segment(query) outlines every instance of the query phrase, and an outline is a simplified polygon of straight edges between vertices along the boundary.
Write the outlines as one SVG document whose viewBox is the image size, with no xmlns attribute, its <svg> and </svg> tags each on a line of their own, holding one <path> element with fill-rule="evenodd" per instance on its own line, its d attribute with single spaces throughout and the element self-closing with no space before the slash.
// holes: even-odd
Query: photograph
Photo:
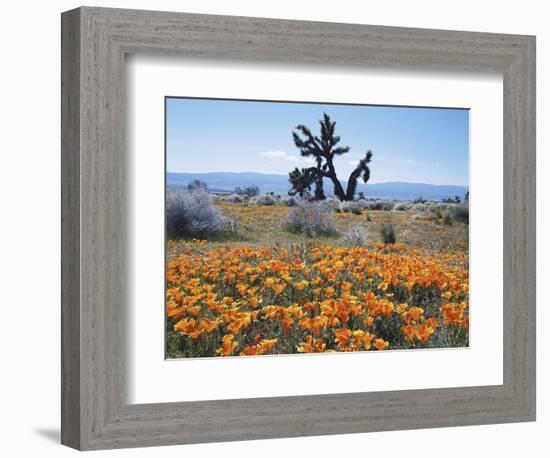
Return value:
<svg viewBox="0 0 550 458">
<path fill-rule="evenodd" d="M 411 107 L 165 97 L 166 202 L 165 207 L 166 263 L 166 353 L 166 359 L 469 347 L 469 110 L 456 108 Z"/>
</svg>

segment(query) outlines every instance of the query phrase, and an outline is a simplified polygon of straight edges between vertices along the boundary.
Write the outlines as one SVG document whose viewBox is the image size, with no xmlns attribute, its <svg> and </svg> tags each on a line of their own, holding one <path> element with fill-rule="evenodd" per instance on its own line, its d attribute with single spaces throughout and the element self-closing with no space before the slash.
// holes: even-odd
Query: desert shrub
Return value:
<svg viewBox="0 0 550 458">
<path fill-rule="evenodd" d="M 459 205 L 455 207 L 454 212 L 454 216 L 455 220 L 464 224 L 469 224 L 469 206 L 467 205 Z"/>
<path fill-rule="evenodd" d="M 360 200 L 355 201 L 355 205 L 364 210 L 370 208 L 369 202 L 367 200 L 363 199 L 358 199 Z"/>
<path fill-rule="evenodd" d="M 353 201 L 343 201 L 345 202 L 341 202 L 339 207 L 339 211 L 343 213 L 351 213 L 359 215 L 362 213 L 362 208 L 357 202 Z"/>
<path fill-rule="evenodd" d="M 228 196 L 226 196 L 224 200 L 227 202 L 234 203 L 242 203 L 244 202 L 244 198 L 242 195 L 236 194 L 232 194 Z"/>
<path fill-rule="evenodd" d="M 208 186 L 205 182 L 198 179 L 194 179 L 194 180 L 190 182 L 187 186 L 187 190 L 190 192 L 195 191 L 206 191 L 208 190 Z"/>
<path fill-rule="evenodd" d="M 339 211 L 341 201 L 338 199 L 333 197 L 329 197 L 323 201 L 324 204 L 333 211 Z"/>
<path fill-rule="evenodd" d="M 429 207 L 424 203 L 417 203 L 412 206 L 412 209 L 417 212 L 423 212 L 427 211 Z"/>
<path fill-rule="evenodd" d="M 425 199 L 421 196 L 420 196 L 412 201 L 414 202 L 412 203 L 416 204 L 420 203 L 421 204 L 426 203 L 426 199 Z"/>
<path fill-rule="evenodd" d="M 239 222 L 238 218 L 234 217 L 235 218 L 227 217 L 226 216 L 223 228 L 227 236 L 232 237 L 237 237 L 241 236 Z"/>
<path fill-rule="evenodd" d="M 381 201 L 369 201 L 369 207 L 367 207 L 371 210 L 382 210 L 382 208 L 383 206 Z"/>
<path fill-rule="evenodd" d="M 409 209 L 410 205 L 408 202 L 398 202 L 394 205 L 393 210 L 396 211 L 405 211 Z"/>
<path fill-rule="evenodd" d="M 294 207 L 289 213 L 287 221 L 287 229 L 292 232 L 303 233 L 309 237 L 322 236 L 333 236 L 337 234 L 336 225 L 332 215 L 332 211 L 329 206 L 324 203 L 318 202 L 313 203 L 302 203 Z"/>
<path fill-rule="evenodd" d="M 371 222 L 372 220 L 371 216 L 368 214 L 366 216 L 366 220 L 367 222 Z"/>
<path fill-rule="evenodd" d="M 439 209 L 440 210 L 450 210 L 455 208 L 455 204 L 454 203 L 446 202 L 440 202 L 436 204 L 435 208 Z"/>
<path fill-rule="evenodd" d="M 451 215 L 448 211 L 447 214 L 446 212 L 443 218 L 443 221 L 444 225 L 452 226 L 453 224 L 453 220 Z"/>
<path fill-rule="evenodd" d="M 294 196 L 282 196 L 280 199 L 280 203 L 289 207 L 293 207 L 297 205 L 301 202 L 301 198 Z"/>
<path fill-rule="evenodd" d="M 357 226 L 352 228 L 340 239 L 343 244 L 354 246 L 365 246 L 368 241 L 368 233 L 365 228 L 361 226 Z"/>
<path fill-rule="evenodd" d="M 203 190 L 199 189 L 191 192 L 172 191 L 167 194 L 166 209 L 166 228 L 168 236 L 172 238 L 177 237 L 202 237 L 222 231 L 227 220 L 223 215 L 213 204 L 211 196 Z"/>
<path fill-rule="evenodd" d="M 369 201 L 369 208 L 372 210 L 389 211 L 393 209 L 394 205 L 395 204 L 391 201 L 387 200 L 377 200 L 373 201 Z"/>
<path fill-rule="evenodd" d="M 454 197 L 450 198 L 446 198 L 442 199 L 442 202 L 449 203 L 453 203 L 457 204 L 461 202 L 460 196 L 456 195 Z"/>
<path fill-rule="evenodd" d="M 385 223 L 381 226 L 380 233 L 381 239 L 384 244 L 392 244 L 396 243 L 396 239 L 397 241 L 395 230 L 393 224 L 389 223 Z"/>
<path fill-rule="evenodd" d="M 234 194 L 245 196 L 252 197 L 256 196 L 260 194 L 260 188 L 256 185 L 250 185 L 248 186 L 240 186 L 235 188 L 234 190 Z"/>
<path fill-rule="evenodd" d="M 250 202 L 257 205 L 264 205 L 268 206 L 275 205 L 276 201 L 276 200 L 272 195 L 268 194 L 265 194 L 256 196 L 250 198 Z"/>
</svg>

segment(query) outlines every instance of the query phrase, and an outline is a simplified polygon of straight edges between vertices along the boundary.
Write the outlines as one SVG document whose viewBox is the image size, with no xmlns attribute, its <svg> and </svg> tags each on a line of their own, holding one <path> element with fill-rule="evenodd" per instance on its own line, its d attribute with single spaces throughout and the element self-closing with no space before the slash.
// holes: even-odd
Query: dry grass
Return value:
<svg viewBox="0 0 550 458">
<path fill-rule="evenodd" d="M 395 228 L 397 235 L 397 242 L 401 242 L 410 247 L 421 248 L 430 252 L 453 251 L 468 251 L 468 243 L 469 225 L 457 223 L 452 226 L 446 226 L 441 219 L 437 220 L 429 219 L 429 213 L 418 219 L 414 219 L 417 214 L 413 209 L 407 211 L 365 211 L 360 215 L 352 213 L 334 213 L 337 231 L 341 234 L 347 234 L 352 228 L 363 227 L 369 235 L 368 241 L 372 244 L 381 242 L 379 230 L 384 223 L 391 223 Z M 234 243 L 255 246 L 294 243 L 307 240 L 307 236 L 289 232 L 285 230 L 289 212 L 293 208 L 282 205 L 269 206 L 257 205 L 247 205 L 236 203 L 219 202 L 215 205 L 229 218 L 236 221 L 241 240 Z M 338 245 L 338 239 L 329 237 L 325 241 L 330 245 Z M 171 243 L 172 249 L 169 254 L 177 253 L 177 243 Z M 212 246 L 223 245 L 225 241 L 212 241 Z"/>
</svg>

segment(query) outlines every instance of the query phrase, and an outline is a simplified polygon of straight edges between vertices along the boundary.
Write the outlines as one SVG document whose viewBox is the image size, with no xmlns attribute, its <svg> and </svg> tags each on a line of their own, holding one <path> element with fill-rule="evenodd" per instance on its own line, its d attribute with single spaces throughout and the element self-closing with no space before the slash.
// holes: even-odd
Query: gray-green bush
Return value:
<svg viewBox="0 0 550 458">
<path fill-rule="evenodd" d="M 244 195 L 235 194 L 231 194 L 229 195 L 224 197 L 224 201 L 232 203 L 243 203 L 245 200 L 243 196 Z"/>
<path fill-rule="evenodd" d="M 347 233 L 342 236 L 341 242 L 346 245 L 356 246 L 357 247 L 366 245 L 368 241 L 368 233 L 366 229 L 361 226 L 357 226 L 349 229 Z"/>
<path fill-rule="evenodd" d="M 323 201 L 324 205 L 328 207 L 332 210 L 335 211 L 339 211 L 340 206 L 340 202 L 341 203 L 339 199 L 333 197 L 329 197 Z"/>
<path fill-rule="evenodd" d="M 424 212 L 428 210 L 430 208 L 424 203 L 417 203 L 413 205 L 412 209 L 417 212 Z"/>
<path fill-rule="evenodd" d="M 287 229 L 291 232 L 295 232 L 304 233 L 307 237 L 324 236 L 333 236 L 337 234 L 336 224 L 333 218 L 333 212 L 329 206 L 321 202 L 316 202 L 312 203 L 302 203 L 292 208 L 288 216 L 286 223 Z"/>
<path fill-rule="evenodd" d="M 236 187 L 234 190 L 234 194 L 237 194 L 243 196 L 252 197 L 256 196 L 260 194 L 260 188 L 256 185 L 248 185 L 250 186 Z"/>
<path fill-rule="evenodd" d="M 454 216 L 455 220 L 464 224 L 469 224 L 469 206 L 467 205 L 457 205 L 455 209 L 454 210 Z"/>
<path fill-rule="evenodd" d="M 289 207 L 293 207 L 299 204 L 301 200 L 299 197 L 293 196 L 283 196 L 279 199 L 280 203 Z"/>
<path fill-rule="evenodd" d="M 394 206 L 394 202 L 387 200 L 376 200 L 372 201 L 369 201 L 369 209 L 374 210 L 379 210 L 388 211 L 392 210 Z"/>
<path fill-rule="evenodd" d="M 261 195 L 255 196 L 250 198 L 250 202 L 253 204 L 258 205 L 264 205 L 269 206 L 274 205 L 276 204 L 276 200 L 272 195 L 266 194 Z"/>
<path fill-rule="evenodd" d="M 394 205 L 393 210 L 396 211 L 405 211 L 409 209 L 410 208 L 410 204 L 407 202 L 398 202 Z"/>
<path fill-rule="evenodd" d="M 226 218 L 213 204 L 211 196 L 205 191 L 200 189 L 189 192 L 183 192 L 179 190 L 170 191 L 167 195 L 166 206 L 166 229 L 168 237 L 172 238 L 185 237 L 204 237 L 222 231 L 226 222 Z"/>
<path fill-rule="evenodd" d="M 359 215 L 362 213 L 362 207 L 358 202 L 354 201 L 343 201 L 345 202 L 341 202 L 339 208 L 339 212 L 346 213 L 351 213 Z"/>
</svg>

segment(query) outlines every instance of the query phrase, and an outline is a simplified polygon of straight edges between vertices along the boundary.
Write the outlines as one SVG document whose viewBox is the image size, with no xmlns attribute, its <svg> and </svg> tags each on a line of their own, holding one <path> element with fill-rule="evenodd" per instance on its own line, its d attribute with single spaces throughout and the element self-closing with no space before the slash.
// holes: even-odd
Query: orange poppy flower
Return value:
<svg viewBox="0 0 550 458">
<path fill-rule="evenodd" d="M 228 334 L 223 337 L 222 342 L 222 347 L 216 350 L 216 353 L 220 355 L 221 356 L 228 356 L 232 355 L 235 349 L 238 345 L 237 342 L 234 342 L 233 339 L 234 336 L 232 334 Z"/>
<path fill-rule="evenodd" d="M 283 329 L 288 333 L 291 331 L 293 321 L 290 315 L 288 314 L 286 314 L 283 319 L 282 322 Z"/>
<path fill-rule="evenodd" d="M 297 348 L 297 351 L 302 353 L 323 352 L 325 351 L 326 345 L 323 340 L 324 339 L 318 338 L 320 339 L 314 339 L 311 335 L 307 335 L 304 343 L 303 341 Z"/>
<path fill-rule="evenodd" d="M 339 328 L 334 331 L 335 338 L 335 342 L 337 342 L 340 347 L 344 348 L 347 344 L 352 335 L 352 331 L 346 328 Z"/>
<path fill-rule="evenodd" d="M 389 342 L 382 340 L 384 339 L 378 338 L 373 341 L 373 343 L 374 347 L 379 351 L 387 349 L 389 346 Z"/>
<path fill-rule="evenodd" d="M 434 332 L 435 330 L 429 326 L 423 323 L 423 324 L 418 325 L 416 329 L 416 335 L 420 341 L 428 341 L 431 336 Z"/>
<path fill-rule="evenodd" d="M 410 324 L 408 324 L 401 327 L 402 334 L 403 333 L 409 341 L 412 341 L 414 338 L 416 334 L 416 332 L 414 326 Z"/>
</svg>

